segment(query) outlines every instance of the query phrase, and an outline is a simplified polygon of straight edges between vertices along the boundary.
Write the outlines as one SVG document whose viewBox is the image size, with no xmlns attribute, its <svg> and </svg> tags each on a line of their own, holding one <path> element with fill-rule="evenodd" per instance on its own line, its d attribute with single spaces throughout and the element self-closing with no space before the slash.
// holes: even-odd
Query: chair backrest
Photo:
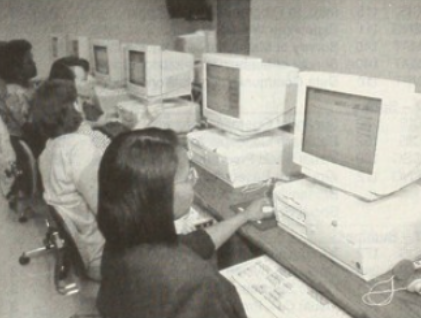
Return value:
<svg viewBox="0 0 421 318">
<path fill-rule="evenodd" d="M 63 245 L 65 256 L 65 260 L 74 268 L 76 275 L 86 278 L 87 276 L 85 266 L 81 255 L 77 246 L 65 221 L 63 217 L 53 206 L 49 205 L 48 208 L 48 212 L 51 219 L 54 223 L 54 225 L 60 237 L 64 241 Z"/>
<path fill-rule="evenodd" d="M 33 197 L 37 194 L 38 190 L 39 180 L 38 174 L 37 163 L 35 158 L 31 150 L 25 141 L 19 138 L 11 136 L 11 143 L 14 150 L 16 154 L 18 175 L 17 176 L 15 183 L 16 190 L 23 191 L 24 194 L 29 197 Z"/>
</svg>

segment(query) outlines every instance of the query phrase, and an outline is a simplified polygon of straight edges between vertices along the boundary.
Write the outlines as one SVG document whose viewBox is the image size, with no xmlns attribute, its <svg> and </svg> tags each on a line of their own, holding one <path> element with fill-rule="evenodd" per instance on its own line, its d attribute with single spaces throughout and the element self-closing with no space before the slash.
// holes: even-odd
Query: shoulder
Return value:
<svg viewBox="0 0 421 318">
<path fill-rule="evenodd" d="M 48 141 L 45 148 L 40 157 L 39 163 L 41 174 L 47 174 L 54 173 L 58 174 L 63 173 L 76 182 L 80 179 L 83 174 L 90 170 L 94 173 L 98 170 L 100 159 L 100 155 L 93 145 L 89 137 L 73 133 L 72 133 Z"/>
<path fill-rule="evenodd" d="M 53 147 L 58 150 L 65 152 L 69 152 L 69 153 L 82 150 L 86 148 L 88 149 L 93 146 L 92 140 L 87 136 L 82 134 L 76 133 L 72 133 L 61 136 L 54 139 L 50 139 L 47 143 L 47 147 Z"/>
<path fill-rule="evenodd" d="M 185 235 L 179 235 L 178 238 L 180 243 L 186 246 L 196 253 L 199 256 L 204 259 L 210 259 L 213 255 L 215 251 L 215 246 L 212 240 L 207 232 L 203 230 L 197 230 Z"/>
<path fill-rule="evenodd" d="M 15 84 L 7 84 L 6 88 L 7 94 L 6 92 L 5 103 L 14 108 L 21 109 L 26 112 L 28 107 L 29 107 L 29 99 L 30 101 L 32 95 L 32 91 L 25 88 L 19 85 Z"/>
<path fill-rule="evenodd" d="M 24 96 L 25 95 L 27 90 L 21 86 L 17 84 L 8 84 L 6 85 L 7 91 L 7 93 L 10 95 Z"/>
<path fill-rule="evenodd" d="M 96 155 L 94 146 L 90 138 L 87 136 L 75 133 L 71 133 L 52 139 L 48 140 L 45 148 L 41 156 L 40 160 L 45 157 L 54 157 L 54 160 L 62 160 L 68 162 L 77 161 L 81 163 L 92 160 Z"/>
<path fill-rule="evenodd" d="M 89 138 L 91 142 L 99 151 L 104 152 L 111 140 L 104 134 L 96 130 L 93 130 L 90 125 L 83 121 L 77 132 L 81 135 L 85 136 Z"/>
</svg>

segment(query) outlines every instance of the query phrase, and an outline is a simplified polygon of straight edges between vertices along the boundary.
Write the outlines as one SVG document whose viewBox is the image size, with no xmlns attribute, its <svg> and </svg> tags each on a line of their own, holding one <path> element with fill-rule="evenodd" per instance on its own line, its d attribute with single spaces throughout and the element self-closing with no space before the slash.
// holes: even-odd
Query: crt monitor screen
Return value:
<svg viewBox="0 0 421 318">
<path fill-rule="evenodd" d="M 379 125 L 379 120 L 381 112 L 381 99 L 377 98 L 356 95 L 310 87 L 307 87 L 305 107 L 305 115 L 303 137 L 303 151 L 307 153 L 322 159 L 369 175 L 373 174 L 375 158 L 377 137 Z"/>
<path fill-rule="evenodd" d="M 95 69 L 99 74 L 108 75 L 109 75 L 109 65 L 107 47 L 103 46 L 95 46 L 94 49 L 94 53 Z"/>
<path fill-rule="evenodd" d="M 146 56 L 144 52 L 136 51 L 129 51 L 129 79 L 130 83 L 144 87 L 146 86 L 146 60 L 145 58 Z"/>
<path fill-rule="evenodd" d="M 206 69 L 207 77 L 206 81 L 207 89 L 207 107 L 210 109 L 228 116 L 236 118 L 240 118 L 240 70 L 236 68 L 207 64 Z"/>
</svg>

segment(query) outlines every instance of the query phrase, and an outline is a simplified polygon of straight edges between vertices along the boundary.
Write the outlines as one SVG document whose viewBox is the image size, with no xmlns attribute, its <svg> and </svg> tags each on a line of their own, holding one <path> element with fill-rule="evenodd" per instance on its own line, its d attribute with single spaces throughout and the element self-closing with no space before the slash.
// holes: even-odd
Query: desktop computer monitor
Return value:
<svg viewBox="0 0 421 318">
<path fill-rule="evenodd" d="M 72 36 L 74 37 L 70 37 L 68 45 L 68 55 L 74 56 L 85 59 L 85 60 L 90 61 L 91 54 L 90 51 L 90 42 L 88 37 L 82 36 Z"/>
<path fill-rule="evenodd" d="M 299 70 L 294 67 L 265 63 L 259 58 L 239 55 L 217 54 L 204 54 L 203 59 L 203 85 L 202 90 L 203 112 L 209 123 L 224 131 L 236 136 L 249 137 L 293 122 L 297 84 Z"/>
<path fill-rule="evenodd" d="M 216 35 L 215 31 L 209 30 L 198 30 L 197 32 L 177 36 L 174 47 L 175 50 L 180 52 L 191 53 L 194 57 L 195 61 L 201 61 L 203 53 L 217 53 L 217 48 Z"/>
<path fill-rule="evenodd" d="M 369 200 L 373 200 L 402 188 L 421 177 L 421 126 L 419 121 L 421 117 L 420 96 L 415 93 L 415 86 L 409 83 L 351 75 L 316 72 L 302 72 L 300 76 L 297 98 L 294 149 L 294 161 L 301 166 L 303 173 L 319 181 Z"/>
<path fill-rule="evenodd" d="M 125 79 L 124 76 L 124 69 L 123 58 L 119 40 L 102 40 L 96 39 L 92 40 L 91 49 L 92 54 L 93 70 L 94 75 L 98 83 L 109 88 L 116 88 L 123 87 Z"/>
<path fill-rule="evenodd" d="M 52 62 L 67 55 L 67 36 L 64 34 L 51 34 L 50 37 L 50 57 Z"/>
<path fill-rule="evenodd" d="M 193 69 L 194 63 L 192 55 L 173 51 L 162 50 L 160 46 L 135 44 L 126 44 L 125 49 L 126 81 L 128 93 L 143 100 L 165 99 L 183 96 L 187 95 L 191 95 L 193 76 Z"/>
</svg>

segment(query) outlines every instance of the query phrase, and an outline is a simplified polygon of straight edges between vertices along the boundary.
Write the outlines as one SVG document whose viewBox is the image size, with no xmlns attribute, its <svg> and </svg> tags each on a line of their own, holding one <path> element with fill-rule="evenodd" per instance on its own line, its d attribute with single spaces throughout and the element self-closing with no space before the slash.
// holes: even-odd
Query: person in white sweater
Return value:
<svg viewBox="0 0 421 318">
<path fill-rule="evenodd" d="M 100 280 L 100 266 L 104 240 L 98 229 L 96 219 L 98 186 L 97 175 L 100 160 L 107 144 L 99 142 L 95 137 L 95 133 L 100 134 L 89 129 L 84 125 L 77 100 L 77 92 L 73 82 L 61 80 L 53 80 L 44 82 L 35 92 L 31 109 L 31 120 L 37 131 L 48 138 L 45 148 L 39 157 L 39 166 L 44 189 L 44 198 L 47 204 L 54 206 L 63 217 L 73 236 L 83 259 L 89 276 L 96 280 Z"/>
</svg>

